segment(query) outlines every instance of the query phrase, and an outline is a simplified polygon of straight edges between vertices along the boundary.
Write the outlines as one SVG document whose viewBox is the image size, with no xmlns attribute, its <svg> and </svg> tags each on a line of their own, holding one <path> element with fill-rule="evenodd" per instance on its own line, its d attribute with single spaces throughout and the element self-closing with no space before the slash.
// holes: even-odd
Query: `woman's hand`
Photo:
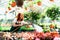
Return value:
<svg viewBox="0 0 60 40">
<path fill-rule="evenodd" d="M 32 25 L 32 23 L 24 22 L 24 24 L 28 25 Z"/>
<path fill-rule="evenodd" d="M 23 26 L 25 24 L 19 24 L 19 26 Z"/>
</svg>

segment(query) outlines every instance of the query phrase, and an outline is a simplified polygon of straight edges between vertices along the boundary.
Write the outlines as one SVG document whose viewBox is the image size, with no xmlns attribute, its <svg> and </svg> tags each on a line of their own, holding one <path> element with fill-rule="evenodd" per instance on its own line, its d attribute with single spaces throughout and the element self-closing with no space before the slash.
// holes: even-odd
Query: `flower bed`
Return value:
<svg viewBox="0 0 60 40">
<path fill-rule="evenodd" d="M 59 38 L 60 37 L 60 34 L 56 32 L 50 32 L 52 33 L 48 32 L 47 33 L 39 32 L 41 33 L 35 32 L 27 32 L 15 33 L 11 33 L 5 32 L 5 34 L 4 32 L 2 36 L 4 37 L 2 38 L 13 39 L 13 40 L 15 39 L 19 40 L 17 39 L 26 40 L 52 40 L 56 38 Z M 59 39 L 59 40 L 60 40 L 60 39 Z"/>
</svg>

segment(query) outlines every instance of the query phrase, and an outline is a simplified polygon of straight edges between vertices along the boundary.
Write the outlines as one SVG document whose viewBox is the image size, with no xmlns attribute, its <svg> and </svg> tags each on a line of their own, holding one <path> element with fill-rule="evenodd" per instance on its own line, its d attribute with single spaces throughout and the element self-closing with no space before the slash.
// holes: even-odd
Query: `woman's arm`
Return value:
<svg viewBox="0 0 60 40">
<path fill-rule="evenodd" d="M 26 22 L 24 22 L 24 24 L 29 24 Z"/>
<path fill-rule="evenodd" d="M 31 25 L 33 23 L 27 23 L 29 22 L 22 21 L 22 24 L 26 25 L 24 24 L 28 25 Z"/>
<path fill-rule="evenodd" d="M 17 24 L 13 23 L 14 28 L 15 27 L 24 25 L 22 24 Z"/>
<path fill-rule="evenodd" d="M 15 27 L 19 26 L 23 26 L 20 24 L 16 24 L 17 20 L 17 19 L 16 17 L 13 21 L 12 25 Z"/>
<path fill-rule="evenodd" d="M 23 20 L 22 24 L 30 24 L 28 23 L 24 21 Z"/>
</svg>

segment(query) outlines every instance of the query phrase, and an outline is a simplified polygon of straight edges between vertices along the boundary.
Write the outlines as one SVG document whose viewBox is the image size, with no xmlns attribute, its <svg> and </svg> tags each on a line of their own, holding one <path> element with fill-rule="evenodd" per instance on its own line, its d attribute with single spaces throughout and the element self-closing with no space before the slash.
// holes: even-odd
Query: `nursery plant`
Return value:
<svg viewBox="0 0 60 40">
<path fill-rule="evenodd" d="M 26 20 L 32 21 L 31 22 L 36 23 L 40 18 L 40 13 L 36 12 L 35 12 L 31 11 L 33 12 L 29 12 L 25 14 L 24 13 L 24 17 L 26 18 Z M 34 21 L 35 21 L 36 22 L 34 22 Z"/>
<path fill-rule="evenodd" d="M 47 16 L 50 18 L 52 19 L 50 20 L 57 20 L 60 15 L 60 8 L 58 7 L 49 7 L 46 12 Z"/>
</svg>

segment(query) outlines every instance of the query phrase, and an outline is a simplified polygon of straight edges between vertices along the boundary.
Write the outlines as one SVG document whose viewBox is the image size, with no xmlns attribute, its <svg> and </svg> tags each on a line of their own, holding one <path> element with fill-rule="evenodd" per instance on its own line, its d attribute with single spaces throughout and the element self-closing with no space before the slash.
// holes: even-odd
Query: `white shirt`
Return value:
<svg viewBox="0 0 60 40">
<path fill-rule="evenodd" d="M 18 22 L 16 17 L 13 21 L 13 23 L 17 23 L 16 22 L 18 23 L 25 24 L 25 21 Z"/>
</svg>

